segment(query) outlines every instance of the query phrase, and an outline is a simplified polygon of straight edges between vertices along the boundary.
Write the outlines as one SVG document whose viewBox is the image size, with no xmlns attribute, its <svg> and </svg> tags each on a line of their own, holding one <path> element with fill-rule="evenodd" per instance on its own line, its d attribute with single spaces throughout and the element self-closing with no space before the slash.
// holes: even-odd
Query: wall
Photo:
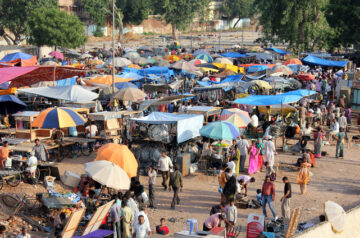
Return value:
<svg viewBox="0 0 360 238">
<path fill-rule="evenodd" d="M 295 238 L 360 238 L 359 225 L 360 227 L 360 206 L 358 206 L 347 212 L 346 222 L 344 231 L 341 233 L 334 233 L 332 230 L 331 225 L 329 222 L 325 222 L 318 225 L 310 229 L 296 235 L 295 234 Z"/>
</svg>

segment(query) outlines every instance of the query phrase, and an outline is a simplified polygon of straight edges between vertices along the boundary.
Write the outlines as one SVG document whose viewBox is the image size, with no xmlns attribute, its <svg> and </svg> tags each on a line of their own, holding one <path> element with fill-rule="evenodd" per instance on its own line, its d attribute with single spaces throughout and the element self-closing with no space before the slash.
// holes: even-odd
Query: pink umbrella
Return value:
<svg viewBox="0 0 360 238">
<path fill-rule="evenodd" d="M 49 53 L 50 56 L 60 59 L 64 59 L 64 57 L 63 53 L 57 51 L 53 51 Z"/>
</svg>

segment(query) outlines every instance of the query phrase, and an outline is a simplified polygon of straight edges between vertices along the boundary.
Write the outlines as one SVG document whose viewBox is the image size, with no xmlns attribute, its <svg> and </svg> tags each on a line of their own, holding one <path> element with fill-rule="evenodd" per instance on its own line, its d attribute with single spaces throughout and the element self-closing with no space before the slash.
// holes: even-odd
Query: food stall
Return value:
<svg viewBox="0 0 360 238">
<path fill-rule="evenodd" d="M 15 137 L 17 138 L 24 139 L 28 139 L 33 142 L 36 138 L 43 139 L 51 138 L 52 133 L 52 129 L 33 129 L 32 127 L 32 123 L 34 120 L 39 114 L 39 112 L 35 111 L 25 111 L 14 114 L 13 114 L 16 123 L 14 124 L 16 125 L 15 130 Z"/>
<path fill-rule="evenodd" d="M 121 137 L 123 132 L 124 124 L 124 120 L 135 115 L 139 115 L 142 111 L 123 111 L 115 112 L 105 111 L 103 112 L 90 113 L 89 116 L 90 123 L 94 123 L 97 126 L 99 134 L 91 138 L 99 140 L 107 140 L 116 142 L 120 142 Z"/>
<path fill-rule="evenodd" d="M 207 124 L 208 122 L 215 121 L 219 118 L 220 118 L 222 107 L 203 106 L 193 106 L 189 108 L 188 107 L 187 112 L 190 114 L 202 114 L 204 117 L 204 124 Z"/>
</svg>

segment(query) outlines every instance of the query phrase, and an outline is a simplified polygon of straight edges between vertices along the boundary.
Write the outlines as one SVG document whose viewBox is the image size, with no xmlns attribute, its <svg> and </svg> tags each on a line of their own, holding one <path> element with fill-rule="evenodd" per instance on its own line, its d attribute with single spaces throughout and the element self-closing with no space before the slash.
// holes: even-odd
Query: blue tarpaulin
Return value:
<svg viewBox="0 0 360 238">
<path fill-rule="evenodd" d="M 296 95 L 304 97 L 306 96 L 310 96 L 315 94 L 318 92 L 311 90 L 304 89 L 301 89 L 297 90 L 291 91 L 281 94 L 282 95 Z"/>
<path fill-rule="evenodd" d="M 212 80 L 202 81 L 197 81 L 197 83 L 201 86 L 205 87 L 209 86 L 213 84 L 217 84 L 230 83 L 242 82 L 243 73 L 239 75 L 230 75 L 225 78 L 225 79 L 220 82 L 210 81 Z"/>
<path fill-rule="evenodd" d="M 273 54 L 271 53 L 245 53 L 249 56 L 256 56 L 256 59 L 260 61 L 270 61 L 274 62 L 275 60 L 275 58 Z"/>
<path fill-rule="evenodd" d="M 8 54 L 3 58 L 0 61 L 1 62 L 7 62 L 19 59 L 25 60 L 30 59 L 35 56 L 28 54 L 20 52 L 16 52 L 18 53 L 14 53 Z"/>
<path fill-rule="evenodd" d="M 220 53 L 219 55 L 226 57 L 235 58 L 239 58 L 246 57 L 249 55 L 245 54 L 241 54 L 236 52 L 228 52 L 226 53 Z"/>
<path fill-rule="evenodd" d="M 292 103 L 296 102 L 302 98 L 302 96 L 296 95 L 287 95 L 282 94 L 278 95 L 251 95 L 245 98 L 239 98 L 234 101 L 234 103 L 247 105 L 260 106 L 266 106 L 284 104 Z"/>
<path fill-rule="evenodd" d="M 325 66 L 332 67 L 344 67 L 347 65 L 348 61 L 337 61 L 329 60 L 321 58 L 316 57 L 311 55 L 309 55 L 302 60 L 302 61 L 304 64 L 313 65 Z"/>
<path fill-rule="evenodd" d="M 143 78 L 144 77 L 134 72 L 126 72 L 118 76 L 121 78 L 135 78 L 132 80 L 130 81 L 135 81 L 139 80 Z"/>
<path fill-rule="evenodd" d="M 289 52 L 287 52 L 283 50 L 275 48 L 271 47 L 273 48 L 265 48 L 265 50 L 271 50 L 281 55 L 291 55 L 291 53 Z"/>
<path fill-rule="evenodd" d="M 58 87 L 67 86 L 71 86 L 76 84 L 76 77 L 71 77 L 73 78 L 70 78 L 59 80 L 56 81 L 56 86 Z"/>
<path fill-rule="evenodd" d="M 131 120 L 138 122 L 152 124 L 170 124 L 177 123 L 177 142 L 180 143 L 196 137 L 201 135 L 200 134 L 199 130 L 203 127 L 204 115 L 186 114 L 178 114 L 159 112 L 153 112 L 147 116 L 139 118 L 132 118 Z"/>
<path fill-rule="evenodd" d="M 252 66 L 247 67 L 247 73 L 253 73 L 266 70 L 270 68 L 266 65 L 254 65 Z"/>
</svg>

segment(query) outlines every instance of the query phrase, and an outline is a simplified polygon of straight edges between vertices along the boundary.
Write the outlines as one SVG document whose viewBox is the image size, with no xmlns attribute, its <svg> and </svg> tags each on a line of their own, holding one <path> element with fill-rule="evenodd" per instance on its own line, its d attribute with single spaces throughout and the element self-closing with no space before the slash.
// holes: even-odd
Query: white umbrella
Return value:
<svg viewBox="0 0 360 238">
<path fill-rule="evenodd" d="M 85 53 L 81 55 L 80 58 L 80 59 L 93 58 L 93 56 L 87 53 Z"/>
<path fill-rule="evenodd" d="M 125 58 L 120 57 L 116 57 L 115 59 L 114 57 L 115 67 L 125 67 L 133 63 L 129 60 Z M 110 59 L 109 62 L 110 65 L 112 65 L 112 59 Z"/>
<path fill-rule="evenodd" d="M 331 224 L 332 228 L 334 232 L 339 233 L 343 231 L 345 226 L 346 220 L 346 213 L 342 207 L 338 204 L 332 201 L 327 201 L 326 203 L 325 201 L 325 206 L 324 210 L 328 220 Z"/>
<path fill-rule="evenodd" d="M 85 164 L 85 172 L 94 180 L 105 186 L 118 190 L 128 190 L 130 186 L 130 179 L 125 171 L 117 165 L 112 162 L 104 160 L 97 161 L 91 162 Z"/>
</svg>

